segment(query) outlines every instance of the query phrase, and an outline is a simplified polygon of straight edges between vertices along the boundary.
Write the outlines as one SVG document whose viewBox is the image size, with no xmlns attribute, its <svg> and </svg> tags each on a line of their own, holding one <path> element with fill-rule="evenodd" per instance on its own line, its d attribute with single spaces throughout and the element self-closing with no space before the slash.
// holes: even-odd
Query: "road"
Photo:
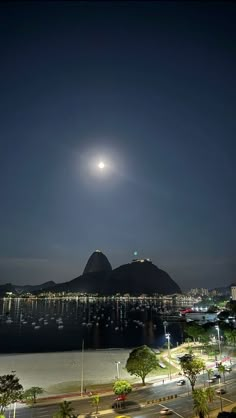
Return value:
<svg viewBox="0 0 236 418">
<path fill-rule="evenodd" d="M 111 406 L 114 401 L 114 395 L 102 396 L 100 399 L 99 410 L 107 410 L 106 417 L 109 418 L 124 414 L 136 418 L 149 417 L 155 413 L 159 417 L 158 413 L 164 405 L 173 410 L 173 414 L 182 418 L 189 418 L 192 411 L 192 402 L 191 391 L 189 385 L 181 386 L 176 386 L 176 379 L 173 381 L 165 381 L 165 383 L 158 383 L 141 390 L 134 390 L 129 396 L 125 410 L 115 411 L 111 411 Z M 50 405 L 38 406 L 34 408 L 23 407 L 17 408 L 16 418 L 52 418 L 53 414 L 58 410 L 58 403 Z M 222 400 L 223 406 L 236 401 L 236 368 L 226 375 L 226 394 L 222 395 Z M 72 401 L 72 405 L 74 409 L 74 413 L 79 415 L 89 415 L 94 412 L 94 408 L 91 404 L 91 400 L 88 398 Z M 157 400 L 177 393 L 177 398 L 167 401 L 163 400 L 159 403 L 147 404 L 147 401 Z M 219 408 L 221 401 L 219 395 L 211 404 L 211 408 Z M 197 387 L 203 386 L 204 376 L 199 376 Z M 210 386 L 215 388 L 219 387 L 219 382 Z M 8 418 L 8 413 L 5 417 Z"/>
</svg>

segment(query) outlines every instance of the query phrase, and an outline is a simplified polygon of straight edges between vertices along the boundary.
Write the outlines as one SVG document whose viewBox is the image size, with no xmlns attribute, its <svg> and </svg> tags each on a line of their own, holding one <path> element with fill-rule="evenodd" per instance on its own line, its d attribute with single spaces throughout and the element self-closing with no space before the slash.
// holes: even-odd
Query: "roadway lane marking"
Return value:
<svg viewBox="0 0 236 418">
<path fill-rule="evenodd" d="M 220 399 L 233 403 L 235 403 L 235 401 L 231 401 L 230 399 L 225 398 L 221 396 L 222 397 L 218 396 L 215 396 L 219 399 Z"/>
<path fill-rule="evenodd" d="M 174 410 L 174 409 L 170 408 L 172 412 L 181 418 L 185 418 Z M 164 408 L 168 408 L 168 407 L 164 405 L 159 403 L 159 407 L 160 406 Z"/>
</svg>

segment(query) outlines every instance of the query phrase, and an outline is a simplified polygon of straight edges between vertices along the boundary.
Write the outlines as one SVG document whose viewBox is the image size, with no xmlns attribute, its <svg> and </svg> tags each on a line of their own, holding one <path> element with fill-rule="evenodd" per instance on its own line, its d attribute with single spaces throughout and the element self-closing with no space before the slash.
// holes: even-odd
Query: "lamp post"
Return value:
<svg viewBox="0 0 236 418">
<path fill-rule="evenodd" d="M 168 322 L 166 321 L 163 322 L 164 329 L 164 333 L 166 336 L 166 331 L 168 324 Z"/>
<path fill-rule="evenodd" d="M 120 373 L 119 366 L 121 364 L 120 361 L 116 361 L 115 363 L 116 363 L 117 378 L 119 381 L 120 377 Z"/>
<path fill-rule="evenodd" d="M 84 340 L 82 340 L 82 344 L 81 357 L 81 397 L 83 396 L 84 384 Z"/>
<path fill-rule="evenodd" d="M 165 336 L 167 340 L 168 346 L 168 352 L 169 368 L 169 376 L 171 380 L 171 370 L 170 355 L 170 333 L 166 333 Z"/>
<path fill-rule="evenodd" d="M 217 330 L 218 338 L 219 354 L 219 357 L 221 361 L 221 348 L 220 333 L 220 329 L 218 325 L 216 325 L 215 328 Z"/>
<path fill-rule="evenodd" d="M 13 418 L 17 417 L 16 416 L 16 402 L 14 403 L 13 412 Z"/>
</svg>

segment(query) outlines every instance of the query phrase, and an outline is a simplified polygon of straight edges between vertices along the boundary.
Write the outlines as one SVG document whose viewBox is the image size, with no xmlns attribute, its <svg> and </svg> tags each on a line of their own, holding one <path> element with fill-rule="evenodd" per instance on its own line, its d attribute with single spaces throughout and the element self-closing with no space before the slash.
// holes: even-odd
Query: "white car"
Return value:
<svg viewBox="0 0 236 418">
<path fill-rule="evenodd" d="M 172 410 L 171 410 L 168 408 L 164 408 L 160 411 L 160 415 L 171 415 L 172 414 Z"/>
</svg>

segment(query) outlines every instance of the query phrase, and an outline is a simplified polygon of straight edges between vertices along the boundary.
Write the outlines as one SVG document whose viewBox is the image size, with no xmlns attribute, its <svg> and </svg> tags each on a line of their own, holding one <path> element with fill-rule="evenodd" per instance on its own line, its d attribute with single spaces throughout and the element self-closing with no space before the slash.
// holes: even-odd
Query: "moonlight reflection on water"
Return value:
<svg viewBox="0 0 236 418">
<path fill-rule="evenodd" d="M 170 307 L 163 306 L 158 298 L 134 298 L 130 299 L 118 298 L 97 298 L 81 297 L 83 298 L 51 299 L 34 299 L 14 298 L 0 300 L 0 326 L 1 352 L 34 352 L 57 351 L 76 350 L 80 349 L 83 340 L 87 349 L 128 348 L 146 344 L 154 348 L 161 347 L 165 342 L 163 322 L 163 317 L 160 312 Z M 171 343 L 175 345 L 183 341 L 183 324 L 179 322 L 168 322 L 168 331 L 171 335 Z"/>
</svg>

